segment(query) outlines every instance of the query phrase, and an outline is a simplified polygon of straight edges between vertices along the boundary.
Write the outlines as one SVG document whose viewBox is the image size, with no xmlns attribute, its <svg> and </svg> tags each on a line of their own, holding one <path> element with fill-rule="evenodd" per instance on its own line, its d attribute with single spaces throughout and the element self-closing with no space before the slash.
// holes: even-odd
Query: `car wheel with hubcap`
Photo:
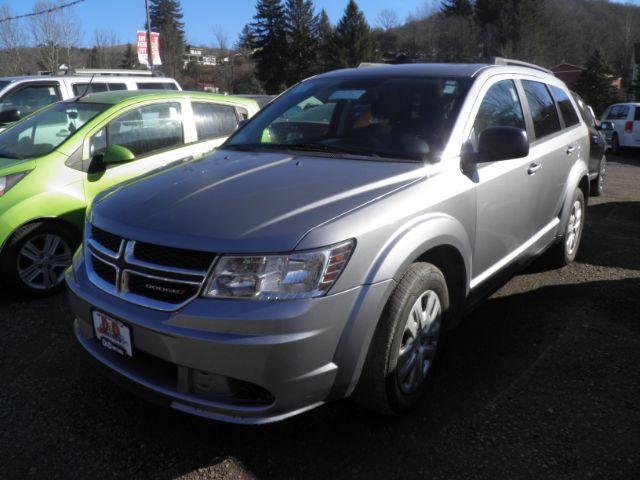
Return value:
<svg viewBox="0 0 640 480">
<path fill-rule="evenodd" d="M 582 190 L 578 188 L 574 193 L 570 207 L 569 217 L 562 237 L 560 241 L 552 246 L 549 253 L 551 256 L 554 264 L 560 267 L 565 266 L 573 262 L 577 254 L 582 237 L 585 219 L 586 205 L 585 198 Z"/>
<path fill-rule="evenodd" d="M 591 182 L 590 191 L 592 196 L 600 196 L 604 191 L 604 183 L 606 175 L 606 157 L 603 156 L 600 162 L 599 167 L 598 176 Z"/>
<path fill-rule="evenodd" d="M 0 258 L 4 282 L 9 289 L 15 290 L 19 293 L 34 296 L 42 296 L 54 293 L 62 289 L 64 285 L 64 273 L 71 263 L 73 252 L 79 242 L 70 230 L 57 224 L 37 223 L 28 225 L 17 230 L 8 242 Z"/>
<path fill-rule="evenodd" d="M 399 414 L 415 403 L 426 390 L 445 332 L 445 323 L 449 309 L 449 296 L 445 277 L 437 267 L 428 263 L 415 263 L 408 269 L 391 296 L 380 319 L 368 351 L 367 358 L 354 397 L 357 402 L 370 409 L 384 414 Z"/>
</svg>

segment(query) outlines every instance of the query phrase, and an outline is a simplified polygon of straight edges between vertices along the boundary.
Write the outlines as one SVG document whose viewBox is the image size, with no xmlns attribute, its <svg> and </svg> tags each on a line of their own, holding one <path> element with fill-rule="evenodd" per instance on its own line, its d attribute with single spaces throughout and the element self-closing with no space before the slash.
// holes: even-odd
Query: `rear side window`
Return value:
<svg viewBox="0 0 640 480">
<path fill-rule="evenodd" d="M 234 106 L 230 106 L 201 102 L 192 103 L 198 139 L 202 140 L 226 136 L 230 135 L 237 128 L 238 120 Z"/>
<path fill-rule="evenodd" d="M 0 111 L 15 109 L 19 111 L 21 118 L 45 106 L 60 100 L 60 96 L 57 86 L 45 84 L 40 85 L 31 85 L 12 90 L 4 97 L 0 103 Z"/>
<path fill-rule="evenodd" d="M 565 91 L 555 86 L 550 86 L 551 90 L 555 98 L 561 113 L 566 128 L 579 124 L 579 119 L 575 109 L 568 96 Z"/>
<path fill-rule="evenodd" d="M 623 105 L 614 105 L 610 110 L 607 116 L 606 120 L 625 120 L 629 113 L 629 106 Z"/>
<path fill-rule="evenodd" d="M 99 83 L 93 82 L 91 83 L 76 83 L 72 86 L 75 97 L 76 96 L 92 93 L 101 92 L 111 91 L 116 90 L 125 90 L 127 85 L 120 83 Z"/>
<path fill-rule="evenodd" d="M 183 130 L 180 103 L 164 103 L 148 105 L 134 109 L 126 113 L 109 123 L 107 130 L 107 145 L 118 145 L 128 148 L 137 156 L 145 155 L 157 151 L 183 144 Z M 99 138 L 93 138 L 92 146 L 96 152 L 105 145 Z M 100 137 L 100 131 L 96 136 Z"/>
<path fill-rule="evenodd" d="M 636 121 L 640 121 L 640 107 L 635 106 L 635 115 L 634 120 Z"/>
<path fill-rule="evenodd" d="M 535 135 L 537 139 L 541 138 L 561 130 L 558 114 L 553 100 L 545 84 L 533 81 L 523 80 L 522 83 L 533 121 Z"/>
<path fill-rule="evenodd" d="M 140 82 L 136 84 L 138 89 L 145 90 L 149 89 L 172 90 L 178 90 L 176 84 L 171 82 Z"/>
<path fill-rule="evenodd" d="M 474 123 L 472 137 L 476 144 L 482 131 L 489 127 L 502 126 L 507 126 L 516 127 L 526 131 L 524 116 L 515 86 L 512 80 L 504 80 L 498 82 L 489 88 L 483 99 Z"/>
</svg>

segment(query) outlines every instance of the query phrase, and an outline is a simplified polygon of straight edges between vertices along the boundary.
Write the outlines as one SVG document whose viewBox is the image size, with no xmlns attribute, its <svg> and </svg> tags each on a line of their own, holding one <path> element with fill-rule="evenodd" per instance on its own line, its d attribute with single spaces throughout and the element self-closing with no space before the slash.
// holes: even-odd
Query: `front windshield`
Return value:
<svg viewBox="0 0 640 480">
<path fill-rule="evenodd" d="M 53 151 L 90 120 L 110 106 L 106 104 L 101 104 L 66 102 L 60 102 L 52 105 L 30 117 L 17 123 L 0 134 L 0 157 L 20 159 L 34 158 L 45 155 Z"/>
<path fill-rule="evenodd" d="M 373 75 L 359 78 L 335 77 L 311 79 L 300 84 L 277 99 L 226 142 L 223 148 L 241 149 L 246 148 L 318 151 L 397 159 L 422 160 L 439 155 L 448 140 L 454 121 L 472 80 L 462 78 Z"/>
</svg>

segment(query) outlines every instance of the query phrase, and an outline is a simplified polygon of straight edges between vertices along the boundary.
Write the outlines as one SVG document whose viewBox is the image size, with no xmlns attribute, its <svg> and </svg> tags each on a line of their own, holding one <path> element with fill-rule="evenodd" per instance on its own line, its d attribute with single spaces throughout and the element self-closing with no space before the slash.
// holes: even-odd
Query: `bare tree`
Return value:
<svg viewBox="0 0 640 480">
<path fill-rule="evenodd" d="M 60 1 L 46 0 L 40 0 L 34 5 L 33 12 L 43 12 L 30 18 L 31 34 L 33 42 L 36 48 L 38 64 L 42 69 L 53 72 L 57 71 L 63 62 L 69 67 L 74 66 L 73 49 L 78 46 L 82 38 L 82 32 L 79 21 L 72 7 L 48 11 L 61 5 Z"/>
<path fill-rule="evenodd" d="M 96 49 L 96 62 L 98 67 L 103 68 L 117 68 L 120 62 L 120 51 L 118 48 L 118 38 L 116 33 L 112 30 L 97 29 L 94 33 L 94 45 Z"/>
<path fill-rule="evenodd" d="M 19 20 L 12 20 L 0 23 L 0 49 L 2 53 L 0 64 L 0 68 L 4 74 L 16 75 L 23 73 L 24 69 L 22 52 L 27 40 Z M 0 8 L 0 18 L 5 19 L 12 16 L 12 12 L 7 4 L 3 4 Z"/>
<path fill-rule="evenodd" d="M 380 12 L 376 18 L 377 25 L 385 31 L 387 31 L 399 25 L 399 18 L 396 12 L 390 9 L 385 9 Z"/>
<path fill-rule="evenodd" d="M 212 28 L 215 41 L 215 46 L 223 52 L 223 53 L 227 51 L 228 47 L 228 36 L 226 32 L 220 25 L 217 25 Z"/>
</svg>

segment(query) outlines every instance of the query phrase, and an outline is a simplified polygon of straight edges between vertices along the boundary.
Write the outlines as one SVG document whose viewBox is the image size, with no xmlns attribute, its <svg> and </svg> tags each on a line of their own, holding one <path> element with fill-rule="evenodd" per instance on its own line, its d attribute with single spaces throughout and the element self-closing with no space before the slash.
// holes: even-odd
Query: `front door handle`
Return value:
<svg viewBox="0 0 640 480">
<path fill-rule="evenodd" d="M 529 166 L 528 170 L 527 168 L 527 173 L 528 175 L 532 175 L 534 174 L 542 168 L 542 165 L 537 163 L 531 163 Z"/>
<path fill-rule="evenodd" d="M 576 148 L 575 145 L 569 145 L 566 150 L 566 154 L 569 155 L 574 152 Z"/>
</svg>

